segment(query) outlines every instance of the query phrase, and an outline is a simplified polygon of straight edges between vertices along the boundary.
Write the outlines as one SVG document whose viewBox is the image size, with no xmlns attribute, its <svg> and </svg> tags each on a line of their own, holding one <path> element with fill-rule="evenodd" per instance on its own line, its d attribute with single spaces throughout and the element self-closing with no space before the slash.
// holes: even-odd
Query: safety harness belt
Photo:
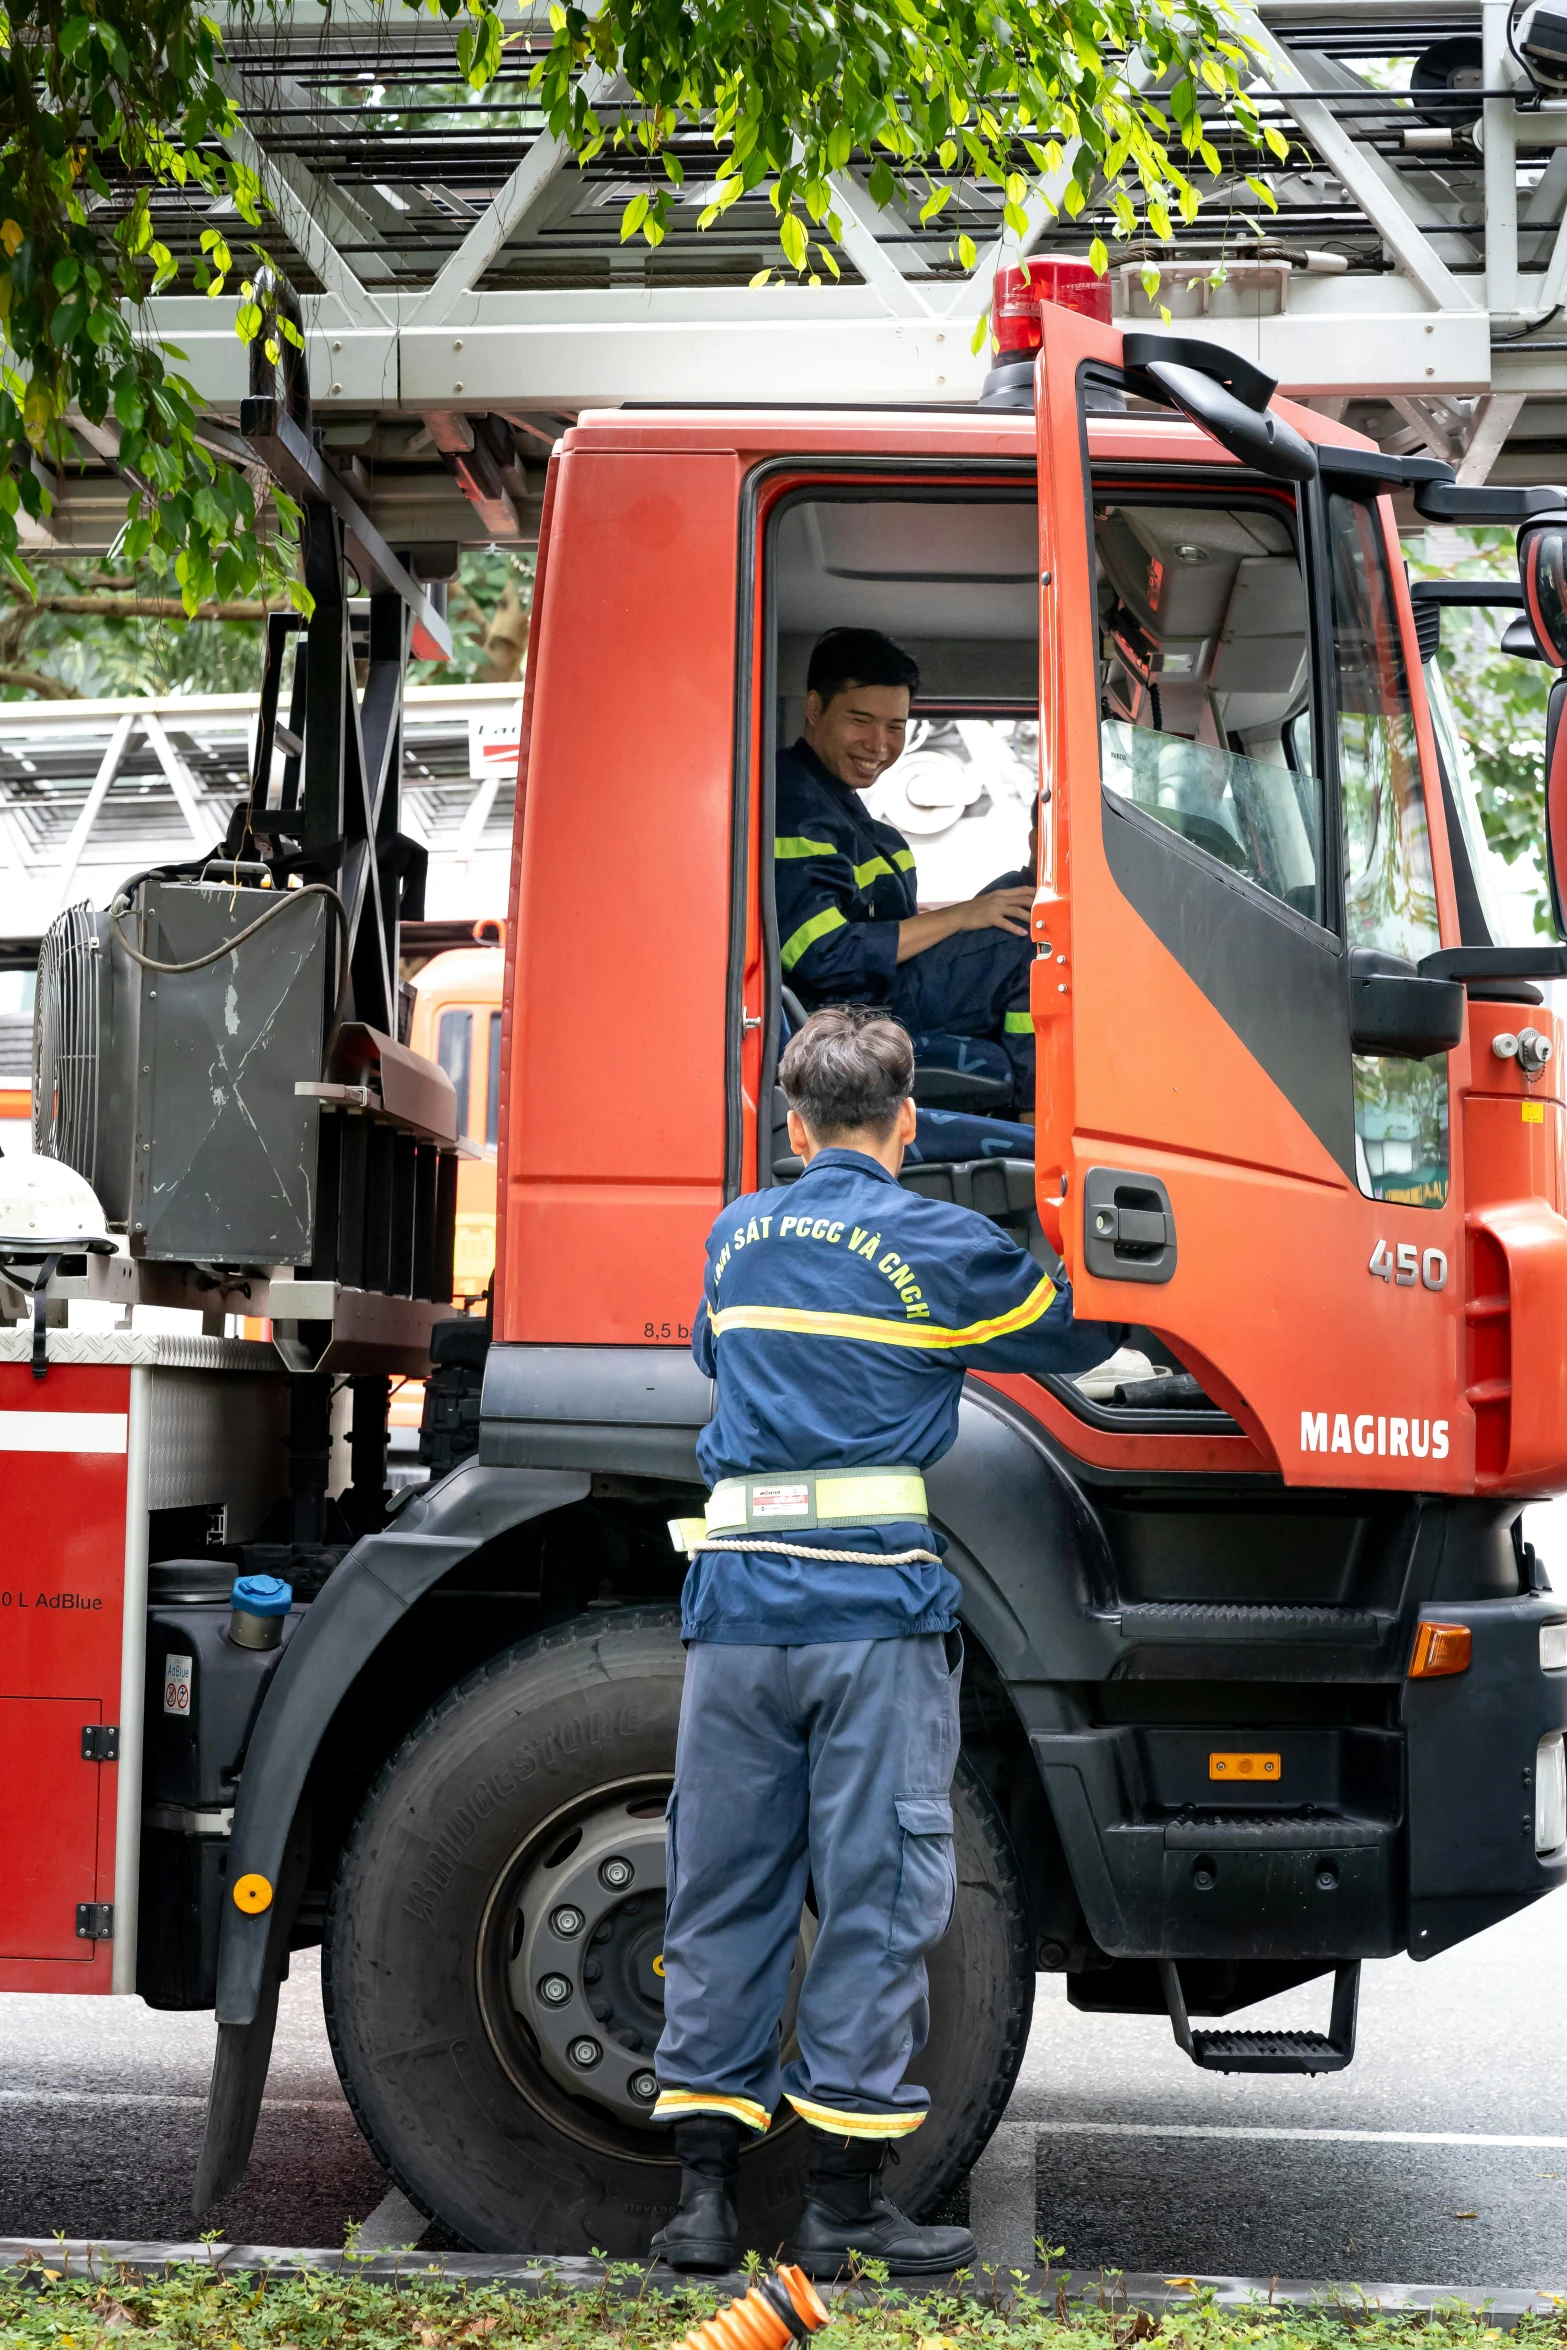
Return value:
<svg viewBox="0 0 1567 2350">
<path fill-rule="evenodd" d="M 788 1470 L 722 1480 L 711 1495 L 704 1517 L 668 1521 L 674 1548 L 691 1554 L 719 1536 L 725 1548 L 743 1548 L 745 1535 L 775 1537 L 835 1525 L 866 1526 L 924 1521 L 929 1515 L 924 1482 L 918 1471 L 902 1468 L 861 1467 L 818 1471 Z"/>
</svg>

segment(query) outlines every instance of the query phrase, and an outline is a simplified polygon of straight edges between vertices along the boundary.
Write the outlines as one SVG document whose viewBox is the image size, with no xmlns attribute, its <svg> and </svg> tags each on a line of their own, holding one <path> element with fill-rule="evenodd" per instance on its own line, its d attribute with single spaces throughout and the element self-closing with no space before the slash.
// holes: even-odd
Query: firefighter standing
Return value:
<svg viewBox="0 0 1567 2350">
<path fill-rule="evenodd" d="M 945 2272 L 974 2256 L 967 2229 L 915 2227 L 879 2191 L 888 2146 L 923 2123 L 928 2094 L 903 2076 L 928 2031 L 925 1954 L 945 1933 L 956 1895 L 949 1788 L 959 1743 L 960 1593 L 928 1518 L 921 1472 L 954 1443 L 963 1372 L 1079 1370 L 1113 1352 L 1119 1333 L 1072 1323 L 1070 1294 L 985 1217 L 905 1191 L 895 1178 L 915 1122 L 910 1038 L 896 1023 L 855 1006 L 817 1012 L 790 1042 L 781 1066 L 793 1146 L 808 1164 L 797 1183 L 737 1200 L 713 1226 L 692 1348 L 718 1399 L 697 1451 L 712 1493 L 705 1516 L 681 1531 L 694 1556 L 682 1594 L 687 1663 L 669 1833 L 669 1899 L 657 2117 L 672 2121 L 682 2165 L 681 2204 L 654 2249 L 677 2268 L 728 2268 L 737 2256 L 734 2186 L 742 2143 L 768 2128 L 781 2097 L 818 2133 L 794 2256 L 811 2273 L 836 2274 L 853 2248 L 905 2274 Z M 779 2026 L 809 1875 L 820 1921 L 797 2012 L 798 2056 L 780 2070 Z"/>
</svg>

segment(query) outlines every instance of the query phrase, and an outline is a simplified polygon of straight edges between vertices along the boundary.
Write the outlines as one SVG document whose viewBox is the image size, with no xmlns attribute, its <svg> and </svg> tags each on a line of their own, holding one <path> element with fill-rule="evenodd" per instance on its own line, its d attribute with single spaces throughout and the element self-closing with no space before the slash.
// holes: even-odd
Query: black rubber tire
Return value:
<svg viewBox="0 0 1567 2350">
<path fill-rule="evenodd" d="M 327 1922 L 323 1975 L 327 2027 L 343 2087 L 367 2142 L 407 2196 L 455 2237 L 478 2251 L 639 2256 L 674 2206 L 677 2172 L 665 2133 L 637 2129 L 527 2073 L 515 2047 L 502 2059 L 481 1987 L 492 1898 L 529 1835 L 600 1788 L 671 1779 L 684 1660 L 673 1610 L 632 1609 L 582 1618 L 498 1655 L 442 1698 L 381 1770 L 341 1856 Z M 1021 1879 L 1004 1826 L 980 1780 L 961 1760 L 953 1789 L 959 1890 L 953 1926 L 931 1959 L 932 2033 L 914 2074 L 932 2088 L 932 2118 L 903 2145 L 888 2188 L 912 2216 L 939 2204 L 972 2167 L 1004 2109 L 1026 2044 L 1034 1982 Z M 743 2241 L 770 2255 L 786 2240 L 803 2190 L 809 2133 L 786 2109 L 742 2162 L 740 2205 Z"/>
</svg>

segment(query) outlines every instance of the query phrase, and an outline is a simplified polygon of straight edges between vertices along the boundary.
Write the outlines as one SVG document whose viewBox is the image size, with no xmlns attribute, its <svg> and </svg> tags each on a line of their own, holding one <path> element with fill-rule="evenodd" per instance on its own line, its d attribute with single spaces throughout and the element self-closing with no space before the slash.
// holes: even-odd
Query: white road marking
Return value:
<svg viewBox="0 0 1567 2350">
<path fill-rule="evenodd" d="M 1556 2151 L 1567 2150 L 1567 2137 L 1453 2132 L 1409 2132 L 1347 2129 L 1157 2123 L 1122 2123 L 1061 2120 L 1025 2124 L 1036 2136 L 1069 2135 L 1117 2137 L 1161 2136 L 1176 2139 L 1445 2146 Z"/>
<path fill-rule="evenodd" d="M 1021 2119 L 1003 2119 L 969 2176 L 969 2223 L 977 2241 L 979 2263 L 1004 2273 L 1013 2268 L 1032 2269 L 1035 2265 L 1034 2241 L 1038 2227 L 1037 2200 L 1037 2142 L 1041 2126 Z"/>
<path fill-rule="evenodd" d="M 21 2089 L 0 2089 L 0 2106 L 45 2105 L 76 2107 L 116 2106 L 143 2108 L 187 2107 L 204 2111 L 209 2101 L 204 2093 L 145 2093 L 114 2091 L 37 2091 Z M 263 2111 L 282 2112 L 347 2112 L 346 2100 L 269 2098 L 264 2100 Z"/>
<path fill-rule="evenodd" d="M 416 2246 L 431 2223 L 395 2185 L 361 2224 L 357 2232 L 355 2248 L 359 2252 L 391 2250 Z"/>
</svg>

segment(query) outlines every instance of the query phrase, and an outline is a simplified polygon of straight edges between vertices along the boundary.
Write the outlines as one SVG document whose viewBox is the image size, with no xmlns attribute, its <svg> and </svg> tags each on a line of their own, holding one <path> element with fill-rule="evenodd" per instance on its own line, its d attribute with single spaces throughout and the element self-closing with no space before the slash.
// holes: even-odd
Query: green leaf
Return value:
<svg viewBox="0 0 1567 2350">
<path fill-rule="evenodd" d="M 69 18 L 59 35 L 58 44 L 61 54 L 67 58 L 74 58 L 91 37 L 94 29 L 93 20 L 89 17 L 81 15 Z"/>
<path fill-rule="evenodd" d="M 62 294 L 67 293 L 77 282 L 81 273 L 79 259 L 73 254 L 64 254 L 55 263 L 51 273 L 53 285 Z"/>
<path fill-rule="evenodd" d="M 1245 178 L 1245 184 L 1270 212 L 1278 212 L 1278 201 L 1274 192 L 1265 182 L 1253 175 L 1248 174 Z"/>
<path fill-rule="evenodd" d="M 646 219 L 649 207 L 649 195 L 645 192 L 640 192 L 629 200 L 623 211 L 620 230 L 620 240 L 622 244 L 629 240 L 643 224 Z"/>
<path fill-rule="evenodd" d="M 1091 242 L 1088 255 L 1089 262 L 1096 275 L 1103 276 L 1107 274 L 1109 265 L 1109 257 L 1108 250 L 1102 238 L 1096 236 Z"/>
<path fill-rule="evenodd" d="M 797 273 L 803 270 L 807 256 L 808 238 L 805 225 L 796 214 L 790 213 L 783 216 L 779 224 L 779 241 L 787 258 Z"/>
</svg>

